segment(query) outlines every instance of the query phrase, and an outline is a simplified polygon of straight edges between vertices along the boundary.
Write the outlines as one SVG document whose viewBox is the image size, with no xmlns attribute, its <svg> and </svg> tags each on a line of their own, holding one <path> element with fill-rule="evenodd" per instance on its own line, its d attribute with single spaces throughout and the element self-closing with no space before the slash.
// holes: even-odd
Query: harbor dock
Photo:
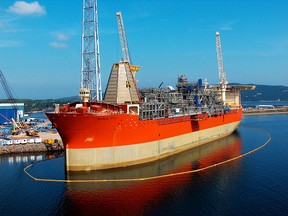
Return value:
<svg viewBox="0 0 288 216">
<path fill-rule="evenodd" d="M 39 132 L 37 136 L 33 137 L 34 136 L 24 136 L 22 135 L 10 136 L 9 139 L 5 139 L 9 142 L 2 141 L 0 144 L 0 155 L 6 154 L 25 153 L 47 152 L 59 151 L 63 151 L 63 144 L 61 138 L 58 133 L 46 132 Z"/>
</svg>

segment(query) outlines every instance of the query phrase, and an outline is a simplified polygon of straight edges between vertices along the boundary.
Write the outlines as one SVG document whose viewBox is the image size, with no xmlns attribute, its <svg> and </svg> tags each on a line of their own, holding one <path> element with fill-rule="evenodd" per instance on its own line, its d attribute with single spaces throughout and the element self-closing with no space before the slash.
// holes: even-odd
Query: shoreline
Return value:
<svg viewBox="0 0 288 216">
<path fill-rule="evenodd" d="M 13 144 L 5 146 L 0 146 L 0 156 L 3 155 L 7 155 L 25 153 L 40 153 L 57 152 L 64 151 L 63 145 L 62 142 L 60 142 L 52 144 L 45 144 L 42 142 L 43 143 L 33 144 Z"/>
<path fill-rule="evenodd" d="M 44 152 L 42 153 L 52 152 L 63 151 L 64 149 L 63 143 L 59 134 L 58 133 L 44 132 L 39 132 L 37 137 L 41 138 L 43 140 L 39 143 L 34 143 L 16 144 L 12 144 L 4 146 L 0 146 L 0 155 L 14 154 L 23 153 L 37 153 Z M 17 135 L 13 136 L 8 136 L 8 138 L 16 139 L 20 139 L 24 137 L 29 137 L 22 134 Z M 45 140 L 51 140 L 55 143 L 51 144 L 45 144 Z"/>
<path fill-rule="evenodd" d="M 256 111 L 244 112 L 243 110 L 243 116 L 259 115 L 273 115 L 284 114 L 288 114 L 288 111 Z"/>
</svg>

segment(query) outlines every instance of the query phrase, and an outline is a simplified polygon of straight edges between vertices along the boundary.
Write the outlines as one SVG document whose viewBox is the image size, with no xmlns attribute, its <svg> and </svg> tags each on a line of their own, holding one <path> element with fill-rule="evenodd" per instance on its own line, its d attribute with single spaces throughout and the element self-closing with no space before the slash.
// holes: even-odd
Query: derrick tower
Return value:
<svg viewBox="0 0 288 216">
<path fill-rule="evenodd" d="M 226 88 L 228 83 L 226 79 L 226 74 L 224 70 L 224 66 L 222 54 L 222 48 L 220 38 L 220 33 L 218 32 L 216 32 L 216 50 L 217 56 L 218 68 L 219 82 L 221 94 L 221 99 L 225 104 L 226 98 Z"/>
<path fill-rule="evenodd" d="M 82 62 L 81 79 L 81 83 L 80 96 L 82 100 L 86 102 L 96 100 L 102 100 L 101 74 L 100 73 L 100 52 L 99 43 L 98 20 L 98 15 L 97 0 L 83 0 L 83 9 L 82 32 Z"/>
</svg>

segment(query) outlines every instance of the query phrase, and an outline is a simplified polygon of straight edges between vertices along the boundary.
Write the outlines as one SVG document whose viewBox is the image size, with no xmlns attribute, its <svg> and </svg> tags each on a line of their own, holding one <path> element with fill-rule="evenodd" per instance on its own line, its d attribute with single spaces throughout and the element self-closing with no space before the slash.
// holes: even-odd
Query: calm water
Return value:
<svg viewBox="0 0 288 216">
<path fill-rule="evenodd" d="M 0 215 L 288 215 L 288 115 L 265 115 L 263 116 L 245 116 L 237 133 L 226 138 L 209 144 L 177 155 L 161 161 L 135 167 L 104 171 L 64 173 L 64 160 L 62 156 L 34 155 L 0 156 Z M 249 151 L 263 144 L 268 138 L 264 132 L 247 126 L 262 128 L 268 131 L 272 135 L 272 140 L 267 146 L 253 154 L 232 162 L 200 172 L 153 180 L 133 182 L 113 183 L 54 183 L 34 182 L 22 170 L 33 161 L 39 161 L 51 157 L 57 158 L 38 163 L 29 169 L 30 173 L 38 178 L 77 179 L 110 179 L 139 178 L 193 170 L 211 165 L 228 159 Z"/>
</svg>

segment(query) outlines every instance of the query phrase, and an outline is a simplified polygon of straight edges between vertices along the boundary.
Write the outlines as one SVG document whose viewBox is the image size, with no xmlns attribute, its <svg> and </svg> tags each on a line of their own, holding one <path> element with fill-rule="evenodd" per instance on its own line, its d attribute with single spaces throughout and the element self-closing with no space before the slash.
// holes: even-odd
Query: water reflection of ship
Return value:
<svg viewBox="0 0 288 216">
<path fill-rule="evenodd" d="M 144 213 L 144 209 L 149 205 L 153 205 L 155 201 L 159 202 L 166 195 L 190 183 L 193 178 L 193 174 L 187 174 L 153 180 L 143 181 L 95 183 L 69 183 L 67 186 L 65 205 L 69 205 L 69 214 L 86 215 L 94 214 L 101 215 L 140 215 Z M 199 147 L 170 157 L 159 161 L 139 166 L 130 167 L 119 169 L 85 172 L 67 172 L 67 179 L 75 180 L 84 179 L 128 179 L 143 178 L 187 171 L 194 170 L 212 165 L 240 155 L 242 143 L 240 135 L 236 132 L 227 137 Z M 213 169 L 204 171 L 207 176 Z"/>
</svg>

